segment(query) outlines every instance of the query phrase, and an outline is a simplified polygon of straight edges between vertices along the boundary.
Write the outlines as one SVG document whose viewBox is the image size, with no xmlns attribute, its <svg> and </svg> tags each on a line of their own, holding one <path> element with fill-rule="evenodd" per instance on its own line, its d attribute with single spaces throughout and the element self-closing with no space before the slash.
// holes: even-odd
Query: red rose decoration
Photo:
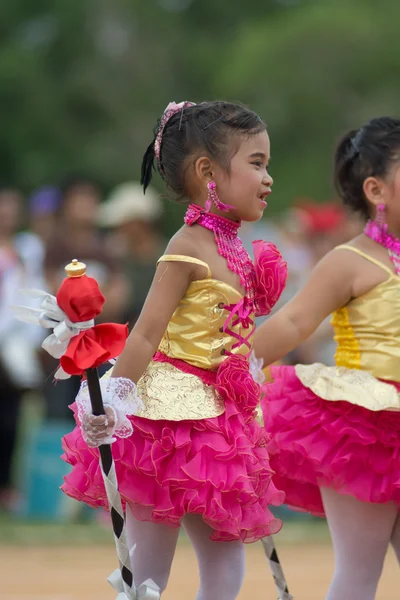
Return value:
<svg viewBox="0 0 400 600">
<path fill-rule="evenodd" d="M 253 246 L 255 261 L 255 268 L 257 284 L 256 295 L 256 316 L 268 315 L 279 299 L 285 287 L 287 278 L 287 265 L 279 251 L 273 243 L 258 240 L 253 242 Z"/>
<path fill-rule="evenodd" d="M 119 356 L 124 348 L 128 334 L 128 329 L 126 325 L 110 323 L 103 323 L 84 330 L 76 336 L 72 338 L 66 351 L 60 359 L 60 365 L 68 375 L 83 375 L 86 369 L 97 367 L 111 358 Z M 72 323 L 90 320 L 98 316 L 101 312 L 105 299 L 100 290 L 97 281 L 89 276 L 84 276 L 64 279 L 56 296 L 58 305 L 66 314 Z"/>
<path fill-rule="evenodd" d="M 260 387 L 254 380 L 249 371 L 249 362 L 243 355 L 233 355 L 226 359 L 220 366 L 217 373 L 216 387 L 223 397 L 227 397 L 235 402 L 241 413 L 247 413 L 251 419 L 260 400 Z"/>
</svg>

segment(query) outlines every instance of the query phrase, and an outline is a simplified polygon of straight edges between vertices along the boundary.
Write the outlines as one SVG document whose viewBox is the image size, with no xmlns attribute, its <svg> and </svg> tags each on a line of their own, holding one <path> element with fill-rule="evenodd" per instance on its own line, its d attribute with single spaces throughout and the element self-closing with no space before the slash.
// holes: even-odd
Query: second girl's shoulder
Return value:
<svg viewBox="0 0 400 600">
<path fill-rule="evenodd" d="M 360 255 L 351 249 L 353 247 L 357 249 L 358 247 L 358 237 L 345 244 L 335 247 L 322 258 L 317 265 L 318 269 L 324 270 L 328 273 L 335 274 L 341 274 L 345 277 L 357 273 L 360 263 Z"/>
</svg>

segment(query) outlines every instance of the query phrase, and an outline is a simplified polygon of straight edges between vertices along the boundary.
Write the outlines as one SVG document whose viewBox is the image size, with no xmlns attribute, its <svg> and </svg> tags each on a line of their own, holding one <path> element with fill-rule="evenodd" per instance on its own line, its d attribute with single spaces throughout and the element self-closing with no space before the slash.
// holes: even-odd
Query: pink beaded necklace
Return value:
<svg viewBox="0 0 400 600">
<path fill-rule="evenodd" d="M 229 269 L 239 276 L 241 284 L 246 291 L 246 297 L 253 302 L 255 298 L 256 282 L 256 276 L 254 266 L 238 235 L 241 222 L 236 222 L 206 211 L 201 207 L 195 204 L 190 204 L 185 215 L 184 222 L 189 226 L 197 224 L 211 231 L 213 231 L 219 254 L 226 259 Z"/>
<path fill-rule="evenodd" d="M 388 250 L 389 256 L 395 268 L 396 275 L 400 275 L 400 239 L 388 232 L 388 225 L 378 218 L 375 220 L 369 220 L 364 229 L 364 234 L 371 239 Z"/>
</svg>

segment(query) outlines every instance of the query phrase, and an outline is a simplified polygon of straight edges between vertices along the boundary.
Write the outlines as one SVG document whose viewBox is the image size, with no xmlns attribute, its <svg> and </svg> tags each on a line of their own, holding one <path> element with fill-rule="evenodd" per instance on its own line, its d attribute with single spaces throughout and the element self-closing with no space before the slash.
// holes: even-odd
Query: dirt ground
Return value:
<svg viewBox="0 0 400 600">
<path fill-rule="evenodd" d="M 0 600 L 115 600 L 116 595 L 106 582 L 106 578 L 116 566 L 115 552 L 112 546 L 54 547 L 26 547 L 0 546 L 1 581 Z M 279 552 L 286 571 L 290 589 L 296 600 L 323 600 L 326 592 L 332 571 L 333 563 L 332 551 L 328 542 L 314 542 L 302 544 L 285 543 L 279 544 Z M 276 600 L 277 596 L 261 545 L 255 544 L 247 548 L 247 570 L 245 582 L 239 600 Z M 179 544 L 168 589 L 164 595 L 162 600 L 191 600 L 195 598 L 197 583 L 197 572 L 194 554 L 189 545 L 183 541 Z M 376 600 L 399 600 L 399 571 L 394 556 L 391 551 L 387 558 L 384 575 L 381 582 Z"/>
</svg>

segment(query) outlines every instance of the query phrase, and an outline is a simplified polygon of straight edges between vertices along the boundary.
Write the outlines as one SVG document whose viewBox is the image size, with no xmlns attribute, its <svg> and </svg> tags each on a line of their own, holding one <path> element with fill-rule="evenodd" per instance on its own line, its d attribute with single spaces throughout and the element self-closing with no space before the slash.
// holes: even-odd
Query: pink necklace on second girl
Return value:
<svg viewBox="0 0 400 600">
<path fill-rule="evenodd" d="M 213 232 L 219 254 L 226 259 L 229 269 L 239 276 L 241 284 L 246 292 L 246 297 L 253 302 L 255 301 L 256 286 L 256 276 L 254 266 L 238 235 L 238 231 L 241 225 L 241 221 L 233 221 L 212 213 L 208 212 L 203 208 L 195 204 L 190 204 L 185 215 L 184 222 L 189 226 L 197 224 Z"/>
<path fill-rule="evenodd" d="M 385 219 L 386 206 L 383 203 L 377 206 L 377 215 L 375 220 L 369 220 L 364 229 L 364 234 L 371 239 L 388 250 L 389 256 L 395 268 L 396 275 L 400 275 L 400 239 L 388 232 L 388 226 Z"/>
</svg>

